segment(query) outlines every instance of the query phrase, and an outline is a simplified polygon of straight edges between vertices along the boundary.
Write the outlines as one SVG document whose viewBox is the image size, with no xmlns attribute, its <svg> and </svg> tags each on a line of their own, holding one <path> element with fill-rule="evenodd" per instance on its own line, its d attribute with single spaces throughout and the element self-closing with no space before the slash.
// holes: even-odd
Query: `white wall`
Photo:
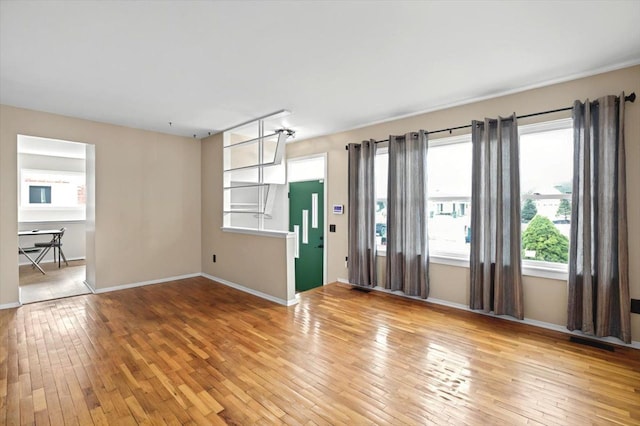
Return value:
<svg viewBox="0 0 640 426">
<path fill-rule="evenodd" d="M 81 173 L 85 173 L 86 165 L 85 159 L 62 157 L 56 156 L 18 153 L 18 222 L 25 222 L 71 221 L 85 221 L 85 208 L 56 208 L 49 206 L 44 207 L 42 206 L 33 207 L 28 205 L 24 206 L 20 201 L 22 197 L 20 181 L 20 174 L 22 169 L 56 171 Z"/>
<path fill-rule="evenodd" d="M 325 179 L 325 156 L 322 154 L 309 157 L 292 158 L 287 161 L 287 182 L 295 182 Z"/>
</svg>

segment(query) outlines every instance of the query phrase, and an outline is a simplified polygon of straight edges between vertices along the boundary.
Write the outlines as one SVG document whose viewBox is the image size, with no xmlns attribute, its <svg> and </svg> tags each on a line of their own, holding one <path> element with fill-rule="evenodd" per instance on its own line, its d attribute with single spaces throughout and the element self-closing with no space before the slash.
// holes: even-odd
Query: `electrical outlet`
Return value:
<svg viewBox="0 0 640 426">
<path fill-rule="evenodd" d="M 212 259 L 213 263 L 216 263 L 216 256 L 217 255 L 213 254 Z"/>
</svg>

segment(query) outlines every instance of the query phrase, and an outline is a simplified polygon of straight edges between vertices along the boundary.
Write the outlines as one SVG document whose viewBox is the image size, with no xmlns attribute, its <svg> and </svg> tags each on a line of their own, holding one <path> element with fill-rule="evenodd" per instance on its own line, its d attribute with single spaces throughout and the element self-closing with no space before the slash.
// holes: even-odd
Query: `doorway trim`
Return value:
<svg viewBox="0 0 640 426">
<path fill-rule="evenodd" d="M 322 153 L 312 154 L 303 156 L 288 158 L 286 171 L 287 175 L 287 192 L 290 192 L 289 184 L 292 182 L 298 182 L 312 180 L 316 178 L 307 178 L 296 180 L 289 180 L 289 176 L 288 167 L 289 163 L 293 163 L 306 160 L 319 158 L 323 158 L 323 177 L 315 180 L 322 179 L 324 182 L 324 189 L 323 194 L 325 214 L 325 219 L 323 229 L 323 239 L 324 243 L 323 252 L 323 286 L 327 284 L 328 268 L 328 234 L 329 211 L 327 201 L 328 197 L 328 155 L 327 151 Z M 286 211 L 288 224 L 290 220 L 289 213 L 289 202 L 287 198 L 287 207 Z"/>
</svg>

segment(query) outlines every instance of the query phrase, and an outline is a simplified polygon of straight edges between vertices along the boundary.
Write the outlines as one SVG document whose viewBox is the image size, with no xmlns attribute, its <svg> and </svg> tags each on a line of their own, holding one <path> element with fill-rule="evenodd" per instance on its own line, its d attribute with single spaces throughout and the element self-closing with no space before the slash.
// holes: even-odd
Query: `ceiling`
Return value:
<svg viewBox="0 0 640 426">
<path fill-rule="evenodd" d="M 199 138 L 282 108 L 292 112 L 281 123 L 296 130 L 298 140 L 353 128 L 640 63 L 640 1 L 392 1 L 259 1 L 255 2 L 163 1 L 22 1 L 0 0 L 0 103 L 132 127 Z"/>
</svg>

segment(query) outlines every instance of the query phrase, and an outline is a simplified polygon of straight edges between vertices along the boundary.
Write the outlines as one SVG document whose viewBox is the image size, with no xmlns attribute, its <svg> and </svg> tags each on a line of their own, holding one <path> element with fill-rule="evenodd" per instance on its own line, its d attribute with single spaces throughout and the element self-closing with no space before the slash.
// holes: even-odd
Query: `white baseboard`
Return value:
<svg viewBox="0 0 640 426">
<path fill-rule="evenodd" d="M 95 289 L 88 285 L 87 286 L 94 294 L 98 294 L 144 286 L 164 283 L 184 279 L 197 277 L 201 276 L 211 280 L 233 288 L 276 303 L 286 306 L 297 304 L 299 299 L 298 294 L 293 300 L 285 300 L 229 281 L 203 273 L 194 273 L 183 275 L 170 277 L 140 282 L 125 284 L 121 285 Z M 0 305 L 0 309 L 8 309 L 23 306 L 18 302 L 11 303 Z"/>
<path fill-rule="evenodd" d="M 173 281 L 201 276 L 201 273 L 194 273 L 183 275 L 170 277 L 158 279 L 115 286 L 110 287 L 93 289 L 89 286 L 88 286 L 95 294 L 99 294 L 104 293 L 121 290 L 150 285 L 159 284 L 168 282 Z"/>
<path fill-rule="evenodd" d="M 32 265 L 32 264 L 29 260 L 25 258 L 21 258 L 21 262 L 20 260 L 18 264 L 20 266 L 28 265 Z M 85 260 L 85 258 L 83 257 L 74 257 L 76 258 L 67 257 L 67 261 Z M 40 263 L 57 263 L 57 260 L 46 259 L 39 262 Z M 64 261 L 62 258 L 62 262 L 64 263 Z"/>
<path fill-rule="evenodd" d="M 83 284 L 90 290 L 92 294 L 96 294 L 96 290 L 88 283 L 86 279 L 84 281 L 83 279 Z"/>
<path fill-rule="evenodd" d="M 20 302 L 12 302 L 10 303 L 4 304 L 0 304 L 0 310 L 16 308 L 22 306 Z"/>
<path fill-rule="evenodd" d="M 525 317 L 524 320 L 519 320 L 507 315 L 496 315 L 490 312 L 486 312 L 471 310 L 468 306 L 437 299 L 427 299 L 432 303 L 446 306 L 488 316 L 538 327 L 573 335 L 612 344 L 629 347 L 636 349 L 640 349 L 640 342 L 636 341 L 632 341 L 632 343 L 627 344 L 614 337 L 598 337 L 575 330 L 573 331 L 569 330 L 565 327 L 560 325 L 537 320 Z"/>
<path fill-rule="evenodd" d="M 613 337 L 598 337 L 578 331 L 572 331 L 561 325 L 546 322 L 528 318 L 521 320 L 505 315 L 496 315 L 490 312 L 489 313 L 471 309 L 466 305 L 439 299 L 431 298 L 424 299 L 414 296 L 408 296 L 400 291 L 393 291 L 378 286 L 371 290 L 378 291 L 428 303 L 432 303 L 478 314 L 511 321 L 560 332 L 602 342 L 628 347 L 636 349 L 640 349 L 640 341 L 633 341 L 629 344 L 623 342 L 617 338 Z M 351 285 L 348 281 L 338 278 L 338 282 L 349 284 Z"/>
<path fill-rule="evenodd" d="M 431 298 L 427 300 L 435 304 L 446 306 L 488 316 L 538 327 L 573 335 L 612 344 L 629 347 L 636 349 L 640 349 L 640 342 L 636 341 L 632 341 L 632 343 L 627 344 L 614 337 L 598 337 L 576 330 L 572 331 L 561 325 L 537 320 L 525 317 L 524 320 L 519 320 L 507 315 L 496 315 L 490 312 L 484 312 L 470 309 L 468 306 L 443 300 Z"/>
<path fill-rule="evenodd" d="M 218 282 L 229 287 L 242 291 L 267 300 L 277 303 L 281 305 L 288 306 L 294 305 L 298 303 L 298 299 L 297 295 L 296 298 L 289 300 L 282 299 L 244 286 L 233 282 L 204 273 L 199 274 L 204 277 L 213 281 Z"/>
</svg>

